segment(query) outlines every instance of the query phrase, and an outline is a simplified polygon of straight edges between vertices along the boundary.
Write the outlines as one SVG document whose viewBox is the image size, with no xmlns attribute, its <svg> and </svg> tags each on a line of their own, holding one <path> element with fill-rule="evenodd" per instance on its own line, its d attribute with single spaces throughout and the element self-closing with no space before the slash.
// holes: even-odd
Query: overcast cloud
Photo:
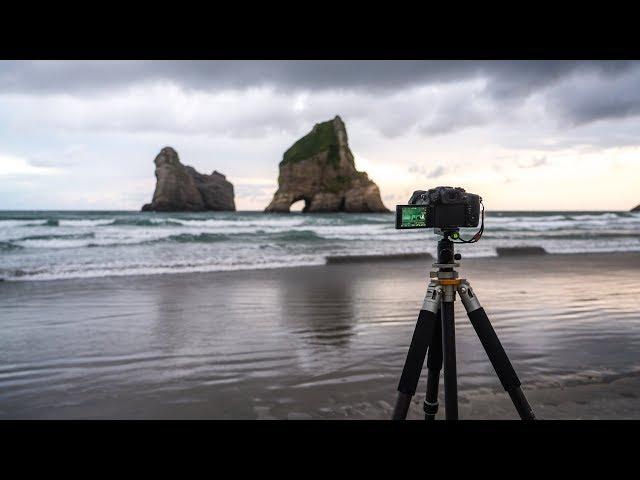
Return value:
<svg viewBox="0 0 640 480">
<path fill-rule="evenodd" d="M 164 145 L 174 145 L 184 162 L 207 172 L 217 168 L 237 184 L 239 208 L 262 208 L 268 201 L 277 177 L 277 165 L 283 152 L 315 123 L 340 115 L 345 120 L 356 161 L 380 184 L 385 199 L 399 198 L 420 186 L 412 183 L 433 180 L 496 186 L 530 180 L 533 172 L 550 186 L 565 168 L 593 162 L 604 167 L 611 183 L 622 189 L 616 207 L 625 209 L 635 193 L 624 189 L 640 146 L 640 63 L 627 61 L 577 62 L 385 61 L 40 61 L 26 62 L 0 61 L 0 208 L 82 208 L 87 202 L 101 208 L 137 208 L 151 197 L 153 186 L 153 158 Z M 495 198 L 499 208 L 506 208 L 507 193 Z M 490 167 L 498 157 L 506 159 L 500 170 Z M 618 174 L 606 166 L 615 159 Z M 536 207 L 545 198 L 535 196 Z"/>
</svg>

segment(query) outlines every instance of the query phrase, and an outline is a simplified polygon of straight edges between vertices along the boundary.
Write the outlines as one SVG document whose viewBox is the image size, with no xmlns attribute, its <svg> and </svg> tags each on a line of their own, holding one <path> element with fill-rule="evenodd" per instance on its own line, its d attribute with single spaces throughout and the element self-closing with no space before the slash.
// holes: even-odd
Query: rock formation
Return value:
<svg viewBox="0 0 640 480">
<path fill-rule="evenodd" d="M 640 212 L 640 204 L 635 207 L 631 209 L 631 212 Z"/>
<path fill-rule="evenodd" d="M 170 147 L 164 147 L 154 160 L 156 167 L 155 174 L 157 181 L 152 203 L 143 205 L 142 211 L 204 211 L 208 210 L 225 211 L 235 211 L 233 186 L 224 175 L 216 171 L 209 175 L 199 173 L 193 167 L 182 164 L 176 151 Z"/>
<path fill-rule="evenodd" d="M 365 172 L 358 172 L 355 167 L 354 158 L 349 148 L 345 125 L 338 115 L 333 120 L 316 124 L 311 132 L 299 140 L 285 152 L 279 166 L 278 190 L 264 212 L 289 212 L 292 204 L 300 199 L 305 201 L 304 212 L 389 212 L 381 200 L 379 188 L 374 182 L 370 180 Z"/>
</svg>

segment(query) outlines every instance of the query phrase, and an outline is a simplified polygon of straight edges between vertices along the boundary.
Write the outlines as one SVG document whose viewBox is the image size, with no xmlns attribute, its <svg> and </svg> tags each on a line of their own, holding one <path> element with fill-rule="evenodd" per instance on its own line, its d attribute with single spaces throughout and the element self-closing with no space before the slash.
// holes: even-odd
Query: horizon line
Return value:
<svg viewBox="0 0 640 480">
<path fill-rule="evenodd" d="M 89 212 L 108 212 L 139 213 L 150 214 L 176 214 L 225 213 L 267 213 L 280 215 L 295 214 L 302 214 L 302 211 L 279 212 L 264 212 L 264 210 L 228 210 L 224 211 L 216 210 L 188 211 L 151 211 L 143 212 L 139 210 L 113 209 L 96 209 L 92 210 L 82 209 L 0 209 L 0 213 L 11 212 Z M 528 209 L 504 210 L 506 209 L 485 209 L 485 212 L 575 212 L 632 213 L 632 209 L 626 210 L 601 209 L 591 210 L 578 210 L 568 209 L 564 210 Z M 306 213 L 310 215 L 315 215 L 319 214 L 323 215 L 341 213 L 357 215 L 362 214 L 368 215 L 373 214 L 395 214 L 392 210 L 391 212 L 321 212 Z"/>
</svg>

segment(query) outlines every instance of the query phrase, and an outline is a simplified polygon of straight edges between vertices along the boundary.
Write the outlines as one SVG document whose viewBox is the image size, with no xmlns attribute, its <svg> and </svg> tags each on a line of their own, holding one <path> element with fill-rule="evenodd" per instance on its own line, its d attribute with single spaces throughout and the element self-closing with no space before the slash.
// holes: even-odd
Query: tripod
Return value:
<svg viewBox="0 0 640 480">
<path fill-rule="evenodd" d="M 437 262 L 432 265 L 438 270 L 430 273 L 431 280 L 415 328 L 398 387 L 399 392 L 392 419 L 397 420 L 406 419 L 411 400 L 415 393 L 425 358 L 427 356 L 427 388 L 423 408 L 426 420 L 434 420 L 438 410 L 438 391 L 441 367 L 444 367 L 445 416 L 447 420 L 458 420 L 458 410 L 454 312 L 455 295 L 457 291 L 467 312 L 469 318 L 503 387 L 508 393 L 521 419 L 526 420 L 535 420 L 534 413 L 520 387 L 521 383 L 484 310 L 481 306 L 468 281 L 459 278 L 454 268 L 461 265 L 454 260 L 461 260 L 461 254 L 454 254 L 454 244 L 451 238 L 459 238 L 458 228 L 435 230 L 443 239 L 439 240 L 437 250 Z"/>
</svg>

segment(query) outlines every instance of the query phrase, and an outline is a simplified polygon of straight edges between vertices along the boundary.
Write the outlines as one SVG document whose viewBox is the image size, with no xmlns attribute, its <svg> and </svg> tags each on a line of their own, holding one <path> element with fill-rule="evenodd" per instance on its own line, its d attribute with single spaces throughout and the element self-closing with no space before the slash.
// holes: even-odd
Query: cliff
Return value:
<svg viewBox="0 0 640 480">
<path fill-rule="evenodd" d="M 299 140 L 285 152 L 279 166 L 278 190 L 264 212 L 289 212 L 292 204 L 300 199 L 305 201 L 303 212 L 389 212 L 381 201 L 379 188 L 365 173 L 356 170 L 353 155 L 349 148 L 346 128 L 340 117 L 336 116 L 333 120 L 316 124 L 311 132 Z"/>
<path fill-rule="evenodd" d="M 209 175 L 199 173 L 193 167 L 182 164 L 176 151 L 170 147 L 164 147 L 154 160 L 156 166 L 155 175 L 157 180 L 152 202 L 143 206 L 141 211 L 204 211 L 208 210 L 225 211 L 234 211 L 235 207 L 233 186 L 224 175 L 216 171 Z"/>
</svg>

